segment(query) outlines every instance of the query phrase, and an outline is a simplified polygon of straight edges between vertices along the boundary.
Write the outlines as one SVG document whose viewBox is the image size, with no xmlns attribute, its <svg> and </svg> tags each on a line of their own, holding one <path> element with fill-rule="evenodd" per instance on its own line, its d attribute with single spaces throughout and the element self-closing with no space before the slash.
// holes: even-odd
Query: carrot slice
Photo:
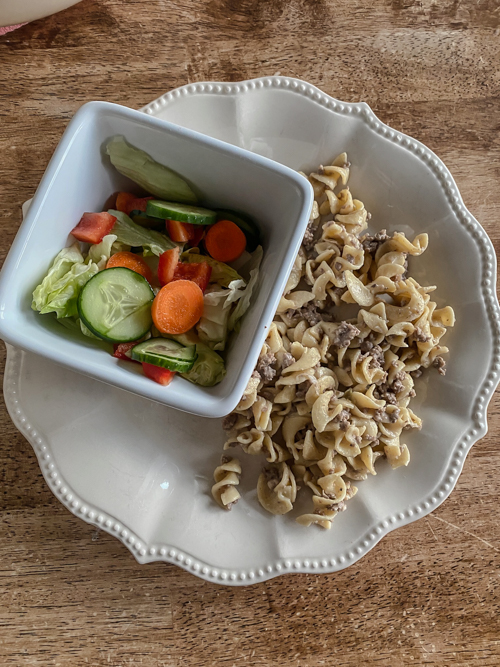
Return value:
<svg viewBox="0 0 500 667">
<path fill-rule="evenodd" d="M 106 268 L 121 267 L 127 268 L 140 274 L 150 283 L 153 281 L 153 275 L 151 270 L 147 263 L 139 256 L 131 252 L 121 251 L 111 256 L 106 265 Z"/>
<path fill-rule="evenodd" d="M 136 199 L 136 195 L 126 192 L 119 192 L 116 198 L 116 210 L 129 214 L 128 213 L 131 209 L 129 208 L 129 204 Z"/>
<path fill-rule="evenodd" d="M 222 262 L 230 262 L 236 260 L 244 251 L 246 247 L 246 237 L 242 230 L 234 223 L 228 220 L 221 220 L 209 228 L 205 238 L 205 247 L 212 258 Z"/>
<path fill-rule="evenodd" d="M 158 276 L 161 286 L 165 285 L 173 279 L 175 270 L 179 261 L 179 247 L 174 248 L 166 251 L 160 255 L 158 267 Z"/>
<path fill-rule="evenodd" d="M 204 303 L 202 290 L 195 282 L 188 280 L 178 280 L 169 283 L 163 287 L 155 297 L 152 307 L 152 316 L 154 324 L 160 333 L 171 334 L 179 334 L 187 332 L 197 323 L 203 314 Z"/>
</svg>

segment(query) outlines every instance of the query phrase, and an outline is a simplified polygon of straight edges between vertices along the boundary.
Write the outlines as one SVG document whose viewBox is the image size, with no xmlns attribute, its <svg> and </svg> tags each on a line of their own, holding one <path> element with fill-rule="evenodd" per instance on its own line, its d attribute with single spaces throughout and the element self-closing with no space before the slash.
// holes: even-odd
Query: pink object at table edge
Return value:
<svg viewBox="0 0 500 667">
<path fill-rule="evenodd" d="M 24 25 L 26 25 L 26 23 L 22 23 L 22 24 L 13 25 L 13 26 L 0 27 L 0 36 L 4 35 Z"/>
</svg>

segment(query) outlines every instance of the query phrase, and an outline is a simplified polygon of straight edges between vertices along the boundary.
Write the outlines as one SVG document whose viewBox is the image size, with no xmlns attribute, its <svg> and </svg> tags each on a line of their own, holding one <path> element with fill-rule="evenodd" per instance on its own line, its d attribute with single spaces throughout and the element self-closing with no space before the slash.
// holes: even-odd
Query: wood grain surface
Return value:
<svg viewBox="0 0 500 667">
<path fill-rule="evenodd" d="M 139 566 L 124 545 L 72 516 L 52 495 L 45 484 L 30 446 L 14 427 L 2 403 L 0 410 L 0 665 L 5 666 L 206 666 L 355 667 L 369 665 L 396 667 L 411 665 L 489 667 L 500 665 L 499 393 L 489 408 L 490 433 L 472 449 L 453 495 L 431 515 L 388 536 L 357 564 L 336 575 L 290 575 L 239 590 L 204 582 L 171 565 L 155 564 Z M 84 0 L 73 8 L 0 37 L 0 264 L 5 257 L 21 221 L 20 203 L 31 197 L 68 120 L 82 103 L 98 98 L 138 108 L 169 89 L 192 81 L 215 80 L 233 81 L 278 73 L 300 77 L 345 101 L 367 101 L 383 121 L 423 141 L 445 161 L 457 181 L 467 206 L 485 227 L 498 250 L 500 243 L 500 6 L 499 0 Z"/>
</svg>

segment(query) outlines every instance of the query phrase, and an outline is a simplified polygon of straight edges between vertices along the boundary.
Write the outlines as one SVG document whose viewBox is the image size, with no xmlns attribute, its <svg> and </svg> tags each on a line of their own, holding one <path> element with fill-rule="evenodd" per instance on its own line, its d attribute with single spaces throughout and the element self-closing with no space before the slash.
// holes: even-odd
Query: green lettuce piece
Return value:
<svg viewBox="0 0 500 667">
<path fill-rule="evenodd" d="M 231 314 L 228 321 L 228 331 L 238 330 L 240 319 L 249 308 L 253 291 L 259 275 L 259 269 L 263 255 L 263 250 L 261 246 L 259 246 L 252 254 L 252 259 L 248 268 L 249 270 L 249 280 L 245 290 Z"/>
<path fill-rule="evenodd" d="M 199 254 L 198 252 L 187 251 L 182 254 L 181 259 L 183 262 L 196 263 L 207 262 L 212 268 L 210 282 L 214 282 L 224 287 L 228 287 L 232 281 L 243 280 L 241 276 L 231 267 L 208 256 Z"/>
<path fill-rule="evenodd" d="M 73 316 L 69 317 L 63 317 L 58 319 L 58 323 L 74 333 L 78 333 L 82 331 L 81 330 L 79 322 L 80 318 L 78 317 Z"/>
<path fill-rule="evenodd" d="M 59 323 L 69 330 L 78 333 L 83 333 L 84 335 L 99 341 L 102 343 L 102 339 L 99 338 L 92 333 L 86 326 L 79 317 L 65 317 L 58 319 Z"/>
<path fill-rule="evenodd" d="M 99 244 L 92 244 L 89 249 L 86 261 L 86 263 L 95 262 L 98 266 L 99 270 L 105 269 L 108 261 L 112 253 L 112 249 L 113 245 L 117 239 L 116 235 L 110 234 L 105 236 Z"/>
<path fill-rule="evenodd" d="M 142 187 L 143 189 L 159 198 L 169 201 L 188 203 L 197 203 L 197 196 L 183 178 L 167 167 L 156 162 L 145 152 L 130 145 L 123 136 L 116 136 L 111 139 L 106 146 L 106 150 L 114 167 L 122 174 L 126 176 Z"/>
<path fill-rule="evenodd" d="M 41 284 L 37 286 L 33 293 L 32 308 L 42 314 L 54 312 L 58 318 L 77 316 L 77 299 L 82 288 L 90 278 L 99 271 L 98 265 L 94 262 L 85 263 L 77 243 L 72 246 L 61 250 L 54 260 Z"/>
<path fill-rule="evenodd" d="M 84 259 L 79 249 L 79 245 L 76 243 L 71 246 L 60 251 L 54 260 L 41 284 L 35 290 L 33 294 L 33 299 L 32 308 L 35 310 L 41 310 L 47 304 L 52 286 L 60 280 L 71 268 L 75 263 L 83 263 Z"/>
<path fill-rule="evenodd" d="M 130 217 L 124 213 L 116 210 L 110 210 L 107 212 L 117 218 L 112 230 L 117 242 L 133 247 L 137 247 L 141 246 L 146 250 L 155 255 L 159 256 L 167 250 L 174 248 L 177 244 L 170 240 L 167 236 L 156 231 L 144 228 L 134 223 Z"/>
<path fill-rule="evenodd" d="M 88 337 L 92 338 L 101 342 L 102 342 L 102 339 L 97 336 L 95 336 L 93 332 L 88 329 L 88 328 L 80 318 L 77 318 L 78 325 L 80 328 L 81 333 Z"/>
<path fill-rule="evenodd" d="M 239 300 L 245 292 L 246 285 L 243 280 L 234 280 L 229 285 L 229 289 L 219 289 L 214 285 L 205 292 L 204 299 L 204 308 L 202 317 L 196 326 L 199 337 L 205 343 L 212 349 L 217 350 L 224 350 L 226 344 L 228 333 L 228 323 L 232 304 Z"/>
<path fill-rule="evenodd" d="M 191 331 L 184 334 L 166 336 L 179 342 L 184 345 L 189 345 L 196 344 L 197 358 L 193 367 L 189 372 L 179 374 L 184 378 L 191 382 L 200 386 L 210 387 L 220 383 L 226 375 L 226 370 L 224 361 L 220 355 L 209 347 L 200 341 L 194 332 Z"/>
</svg>

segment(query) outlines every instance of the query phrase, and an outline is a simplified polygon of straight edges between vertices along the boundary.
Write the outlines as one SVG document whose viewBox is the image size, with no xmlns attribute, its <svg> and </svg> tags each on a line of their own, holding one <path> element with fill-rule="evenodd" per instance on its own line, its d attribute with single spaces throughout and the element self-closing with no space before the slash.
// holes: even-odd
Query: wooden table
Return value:
<svg viewBox="0 0 500 667">
<path fill-rule="evenodd" d="M 111 665 L 172 666 L 247 665 L 268 667 L 454 665 L 486 667 L 500 665 L 500 643 L 499 398 L 497 393 L 489 409 L 490 433 L 472 449 L 453 495 L 431 515 L 388 536 L 357 564 L 336 575 L 288 575 L 260 585 L 236 589 L 203 582 L 173 566 L 158 564 L 140 566 L 120 542 L 75 518 L 52 495 L 44 483 L 31 447 L 13 426 L 2 403 L 0 410 L 1 505 L 0 578 L 0 664 L 50 666 Z M 0 38 L 0 262 L 4 258 L 20 223 L 20 203 L 31 197 L 67 122 L 82 102 L 100 98 L 137 108 L 174 86 L 201 80 L 235 81 L 278 72 L 308 80 L 344 101 L 367 101 L 383 121 L 425 142 L 446 162 L 456 179 L 466 203 L 499 248 L 500 178 L 500 6 L 492 0 L 171 0 L 85 0 L 75 7 Z"/>
</svg>

